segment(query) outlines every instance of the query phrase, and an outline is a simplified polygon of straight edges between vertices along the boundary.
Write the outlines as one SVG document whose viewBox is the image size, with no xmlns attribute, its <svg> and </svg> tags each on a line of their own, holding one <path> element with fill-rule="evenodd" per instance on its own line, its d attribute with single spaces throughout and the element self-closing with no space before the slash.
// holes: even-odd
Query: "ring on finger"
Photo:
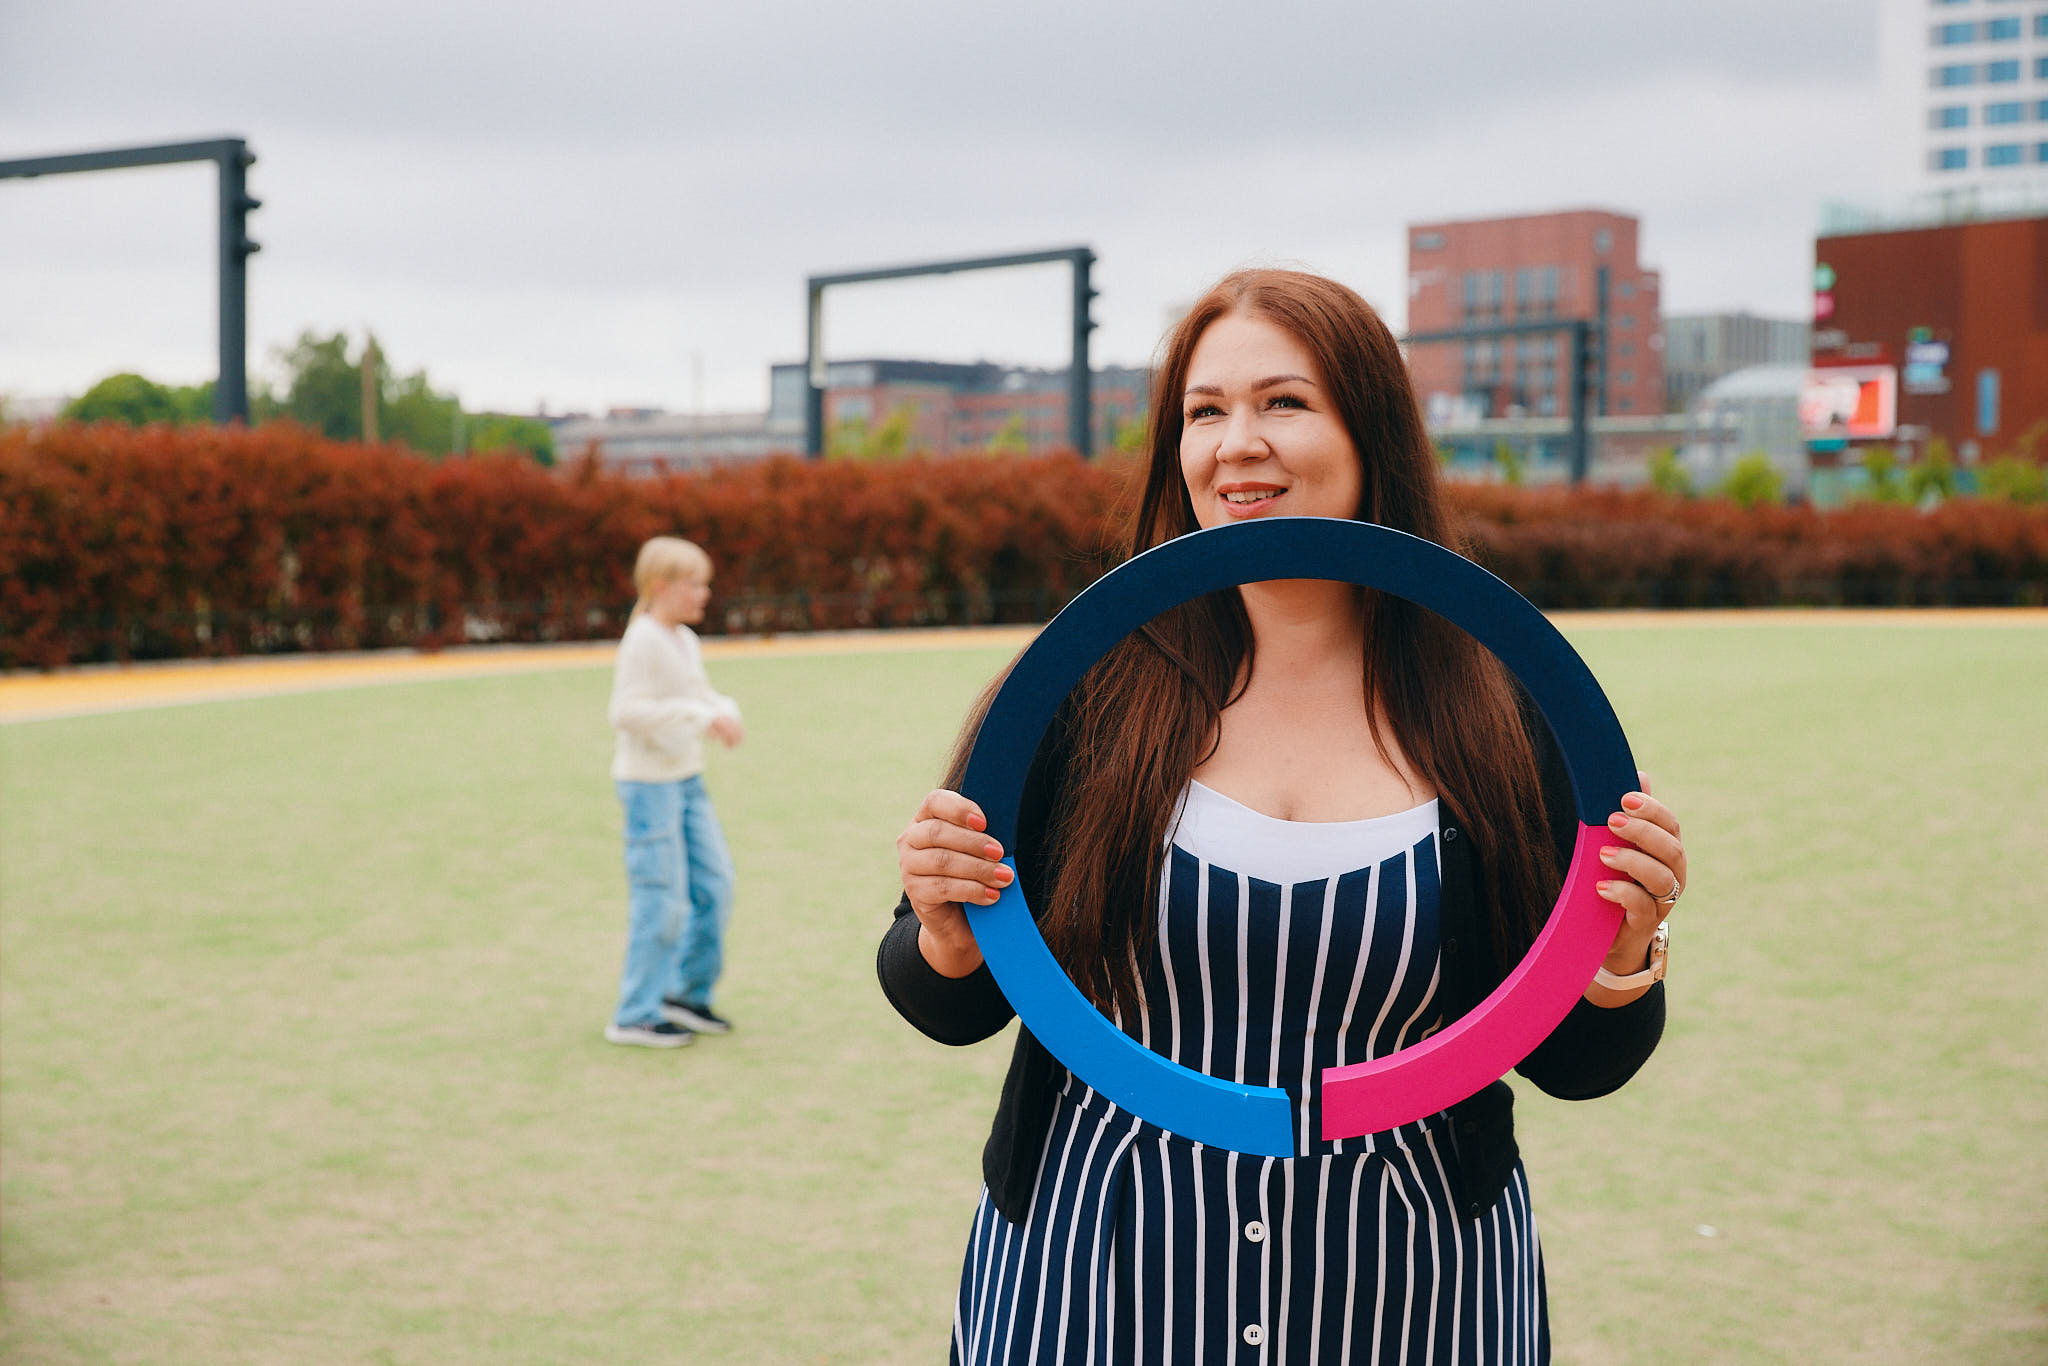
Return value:
<svg viewBox="0 0 2048 1366">
<path fill-rule="evenodd" d="M 1683 884 L 1674 874 L 1674 883 L 1668 894 L 1661 896 L 1654 896 L 1653 899 L 1657 905 L 1668 908 L 1674 905 L 1679 899 L 1683 891 Z"/>
</svg>

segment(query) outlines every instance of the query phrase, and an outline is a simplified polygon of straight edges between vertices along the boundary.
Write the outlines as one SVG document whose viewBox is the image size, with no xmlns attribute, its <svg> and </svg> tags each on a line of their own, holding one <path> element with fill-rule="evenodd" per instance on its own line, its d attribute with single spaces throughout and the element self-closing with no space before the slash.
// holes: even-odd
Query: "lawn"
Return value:
<svg viewBox="0 0 2048 1366">
<path fill-rule="evenodd" d="M 742 876 L 723 1000 L 740 1030 L 675 1054 L 619 1049 L 600 1041 L 617 968 L 624 910 L 601 669 L 399 685 L 0 726 L 0 1358 L 10 1362 L 917 1363 L 938 1361 L 1005 1043 L 947 1051 L 897 1021 L 873 984 L 873 945 L 894 896 L 893 836 L 933 777 L 963 706 L 1002 657 L 988 650 L 725 659 L 714 675 L 747 706 L 750 740 L 709 773 Z M 2048 1352 L 2048 901 L 2048 630 L 1974 625 L 1612 625 L 1576 632 L 1647 766 L 1684 818 L 1695 878 L 1674 923 L 1670 1032 L 1645 1073 L 1615 1098 L 1571 1106 L 1525 1091 L 1518 1109 L 1544 1240 L 1560 1362 L 2032 1362 Z"/>
</svg>

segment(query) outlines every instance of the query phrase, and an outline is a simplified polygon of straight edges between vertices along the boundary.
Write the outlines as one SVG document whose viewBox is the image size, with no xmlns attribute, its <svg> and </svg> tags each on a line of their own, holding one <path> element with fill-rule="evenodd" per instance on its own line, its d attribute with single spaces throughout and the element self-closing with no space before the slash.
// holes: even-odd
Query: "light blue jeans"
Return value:
<svg viewBox="0 0 2048 1366">
<path fill-rule="evenodd" d="M 629 929 L 615 1024 L 630 1026 L 658 1023 L 663 996 L 709 1006 L 722 968 L 723 939 L 733 900 L 733 868 L 724 837 L 701 776 L 668 783 L 615 782 L 624 813 L 625 864 L 629 886 Z"/>
</svg>

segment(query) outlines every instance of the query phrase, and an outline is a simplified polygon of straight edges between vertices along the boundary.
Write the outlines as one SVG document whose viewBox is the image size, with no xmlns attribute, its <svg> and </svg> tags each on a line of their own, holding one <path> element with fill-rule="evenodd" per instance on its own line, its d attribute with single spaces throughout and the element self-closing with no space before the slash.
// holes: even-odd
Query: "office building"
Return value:
<svg viewBox="0 0 2048 1366">
<path fill-rule="evenodd" d="M 1953 218 L 1982 207 L 2014 208 L 2030 204 L 2048 212 L 2048 7 L 2037 0 L 1882 0 L 1880 15 L 1880 75 L 1883 98 L 1881 134 L 1892 158 L 1889 187 L 1913 197 L 1942 201 Z"/>
<path fill-rule="evenodd" d="M 1500 324 L 1580 319 L 1604 322 L 1606 345 L 1593 398 L 1593 414 L 1638 415 L 1663 413 L 1665 398 L 1658 273 L 1639 264 L 1638 223 L 1632 216 L 1597 209 L 1514 217 L 1410 225 L 1408 329 L 1411 335 Z M 1432 426 L 1517 416 L 1564 417 L 1570 412 L 1571 341 L 1568 329 L 1410 346 L 1410 367 Z"/>
<path fill-rule="evenodd" d="M 1812 357 L 1815 367 L 1893 367 L 1896 371 L 1898 437 L 1912 445 L 1939 436 L 1965 461 L 2009 453 L 2027 431 L 2048 422 L 2048 216 L 1976 219 L 1933 226 L 1898 227 L 1828 233 L 1816 241 L 1816 317 Z"/>
<path fill-rule="evenodd" d="M 1671 412 L 1684 412 L 1694 397 L 1713 381 L 1739 370 L 1756 365 L 1805 364 L 1810 356 L 1812 327 L 1804 322 L 1763 318 L 1743 312 L 1669 316 L 1663 322 L 1664 349 L 1665 409 Z"/>
</svg>

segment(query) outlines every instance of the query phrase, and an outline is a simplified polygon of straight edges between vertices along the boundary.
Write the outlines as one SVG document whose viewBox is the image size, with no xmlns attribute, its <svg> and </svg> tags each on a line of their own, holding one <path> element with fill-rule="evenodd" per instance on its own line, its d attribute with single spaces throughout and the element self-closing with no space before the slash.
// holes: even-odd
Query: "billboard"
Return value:
<svg viewBox="0 0 2048 1366">
<path fill-rule="evenodd" d="M 1803 437 L 1809 441 L 1834 441 L 1890 438 L 1897 425 L 1898 372 L 1888 364 L 1814 368 L 1809 371 L 1800 393 L 1798 408 Z"/>
</svg>

